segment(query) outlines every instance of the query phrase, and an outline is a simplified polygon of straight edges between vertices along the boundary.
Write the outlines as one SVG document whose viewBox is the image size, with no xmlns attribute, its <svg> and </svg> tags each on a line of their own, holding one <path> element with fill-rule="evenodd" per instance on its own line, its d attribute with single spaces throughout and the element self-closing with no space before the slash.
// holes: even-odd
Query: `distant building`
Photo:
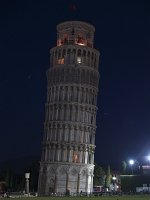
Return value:
<svg viewBox="0 0 150 200">
<path fill-rule="evenodd" d="M 142 173 L 145 175 L 149 174 L 150 176 L 150 165 L 143 165 L 141 166 L 142 170 Z"/>
<path fill-rule="evenodd" d="M 136 192 L 139 193 L 150 193 L 150 186 L 149 188 L 150 184 L 142 184 L 142 187 L 136 187 Z"/>
<path fill-rule="evenodd" d="M 80 192 L 92 193 L 93 189 L 94 154 L 95 148 L 96 119 L 97 107 L 97 98 L 99 78 L 99 73 L 98 69 L 99 63 L 99 51 L 93 48 L 94 33 L 95 29 L 93 26 L 87 23 L 78 21 L 69 21 L 61 23 L 57 27 L 57 46 L 50 50 L 50 67 L 47 72 L 47 101 L 45 107 L 46 112 L 44 128 L 44 133 L 42 145 L 42 154 L 39 177 L 38 190 L 38 195 L 48 195 L 51 193 L 82 193 Z"/>
<path fill-rule="evenodd" d="M 150 174 L 140 174 L 138 175 L 120 175 L 121 183 L 121 188 L 123 192 L 150 192 Z"/>
</svg>

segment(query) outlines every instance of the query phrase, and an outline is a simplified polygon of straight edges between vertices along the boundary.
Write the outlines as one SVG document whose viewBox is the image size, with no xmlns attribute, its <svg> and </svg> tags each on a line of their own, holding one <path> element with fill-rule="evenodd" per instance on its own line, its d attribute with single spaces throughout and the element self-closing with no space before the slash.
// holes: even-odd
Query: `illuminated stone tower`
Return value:
<svg viewBox="0 0 150 200">
<path fill-rule="evenodd" d="M 94 155 L 95 147 L 96 119 L 97 105 L 97 99 L 99 76 L 98 68 L 99 62 L 99 52 L 93 48 L 93 41 L 95 28 L 91 25 L 87 23 L 78 21 L 68 21 L 62 23 L 57 26 L 57 46 L 50 50 L 50 67 L 47 72 L 47 93 L 46 112 L 44 128 L 44 135 L 42 145 L 42 155 L 40 167 L 38 190 L 38 195 L 48 195 L 51 193 L 64 193 L 68 192 L 73 193 L 78 193 L 82 192 L 91 193 L 93 188 Z"/>
</svg>

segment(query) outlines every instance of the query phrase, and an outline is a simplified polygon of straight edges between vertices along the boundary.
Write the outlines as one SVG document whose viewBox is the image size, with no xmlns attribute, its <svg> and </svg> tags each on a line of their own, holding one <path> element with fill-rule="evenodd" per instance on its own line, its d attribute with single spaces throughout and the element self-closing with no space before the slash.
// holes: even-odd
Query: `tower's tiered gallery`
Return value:
<svg viewBox="0 0 150 200">
<path fill-rule="evenodd" d="M 42 156 L 40 166 L 38 189 L 38 195 L 48 195 L 51 193 L 64 193 L 68 192 L 73 193 L 78 193 L 82 192 L 91 193 L 93 188 L 94 155 L 95 147 L 96 120 L 97 104 L 97 99 L 99 76 L 98 68 L 99 62 L 99 52 L 93 48 L 94 33 L 95 29 L 93 26 L 87 23 L 78 21 L 69 21 L 61 23 L 57 27 L 57 46 L 50 50 L 50 67 L 47 72 L 47 97 L 45 109 L 46 114 L 44 128 L 44 134 L 42 144 Z"/>
</svg>

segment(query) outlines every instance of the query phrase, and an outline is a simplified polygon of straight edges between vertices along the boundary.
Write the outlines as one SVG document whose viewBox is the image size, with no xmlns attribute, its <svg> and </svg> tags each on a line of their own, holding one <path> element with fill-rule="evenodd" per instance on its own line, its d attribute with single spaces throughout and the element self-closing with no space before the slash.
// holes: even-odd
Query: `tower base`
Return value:
<svg viewBox="0 0 150 200">
<path fill-rule="evenodd" d="M 48 196 L 53 194 L 64 195 L 64 194 L 68 195 L 79 194 L 84 193 L 89 194 L 93 192 L 93 177 L 94 165 L 92 164 L 83 164 L 75 163 L 71 164 L 65 163 L 48 163 L 42 162 L 41 164 L 39 177 L 38 190 L 38 195 L 41 196 Z"/>
</svg>

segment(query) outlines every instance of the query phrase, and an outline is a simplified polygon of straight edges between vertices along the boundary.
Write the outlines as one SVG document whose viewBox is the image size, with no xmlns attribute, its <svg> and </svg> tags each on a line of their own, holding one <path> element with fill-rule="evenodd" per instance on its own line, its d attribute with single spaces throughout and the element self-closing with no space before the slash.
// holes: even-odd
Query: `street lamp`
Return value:
<svg viewBox="0 0 150 200">
<path fill-rule="evenodd" d="M 25 180 L 26 178 L 25 187 L 25 192 L 29 197 L 29 183 L 30 173 L 25 173 Z"/>
<path fill-rule="evenodd" d="M 132 174 L 133 176 L 133 166 L 135 162 L 132 158 L 130 161 L 129 159 L 129 163 L 131 167 Z"/>
<path fill-rule="evenodd" d="M 112 178 L 114 182 L 116 181 L 116 177 L 114 175 Z"/>
<path fill-rule="evenodd" d="M 112 177 L 113 183 L 112 181 L 113 187 L 113 191 L 116 192 L 118 188 L 118 186 L 116 182 L 117 179 L 116 176 L 114 176 Z"/>
<path fill-rule="evenodd" d="M 149 156 L 148 154 L 147 159 L 150 163 L 150 155 Z"/>
</svg>

